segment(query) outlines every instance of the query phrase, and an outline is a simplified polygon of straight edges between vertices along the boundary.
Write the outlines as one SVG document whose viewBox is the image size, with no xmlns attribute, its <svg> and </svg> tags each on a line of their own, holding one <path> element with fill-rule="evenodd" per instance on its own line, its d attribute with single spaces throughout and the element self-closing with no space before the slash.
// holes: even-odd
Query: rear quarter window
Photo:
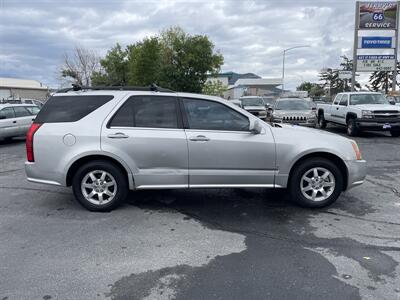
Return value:
<svg viewBox="0 0 400 300">
<path fill-rule="evenodd" d="M 35 122 L 40 123 L 74 122 L 79 120 L 91 113 L 114 98 L 110 95 L 99 95 L 77 96 L 70 96 L 61 96 L 51 97 L 46 103 L 40 111 L 36 117 Z"/>
</svg>

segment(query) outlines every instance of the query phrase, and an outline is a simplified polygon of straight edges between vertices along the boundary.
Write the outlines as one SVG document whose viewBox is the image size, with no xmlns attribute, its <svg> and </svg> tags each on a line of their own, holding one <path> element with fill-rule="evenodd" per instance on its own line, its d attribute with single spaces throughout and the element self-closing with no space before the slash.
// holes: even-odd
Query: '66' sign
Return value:
<svg viewBox="0 0 400 300">
<path fill-rule="evenodd" d="M 397 11 L 397 2 L 360 2 L 359 19 L 359 29 L 396 29 Z"/>
</svg>

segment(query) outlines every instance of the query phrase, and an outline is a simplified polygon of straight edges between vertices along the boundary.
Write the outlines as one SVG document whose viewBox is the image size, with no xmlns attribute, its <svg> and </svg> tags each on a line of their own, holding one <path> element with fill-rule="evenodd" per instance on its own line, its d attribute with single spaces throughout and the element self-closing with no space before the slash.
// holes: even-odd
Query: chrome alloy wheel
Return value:
<svg viewBox="0 0 400 300">
<path fill-rule="evenodd" d="M 327 199 L 331 196 L 335 189 L 335 178 L 333 174 L 328 170 L 324 168 L 320 167 L 315 167 L 305 172 L 301 179 L 300 184 L 300 188 L 302 193 L 304 197 L 310 200 L 318 202 L 319 201 L 323 201 Z"/>
<path fill-rule="evenodd" d="M 103 205 L 108 203 L 113 200 L 116 195 L 117 191 L 117 184 L 113 176 L 109 173 L 105 171 L 101 170 L 95 170 L 90 172 L 84 176 L 81 182 L 81 189 L 82 193 L 86 200 L 93 204 L 98 205 Z"/>
</svg>

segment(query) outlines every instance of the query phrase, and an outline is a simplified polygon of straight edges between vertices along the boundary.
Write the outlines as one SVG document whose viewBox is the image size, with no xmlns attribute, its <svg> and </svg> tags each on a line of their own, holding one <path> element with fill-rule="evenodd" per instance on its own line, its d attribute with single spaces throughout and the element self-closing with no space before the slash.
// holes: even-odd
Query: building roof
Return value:
<svg viewBox="0 0 400 300">
<path fill-rule="evenodd" d="M 27 89 L 44 90 L 48 90 L 48 87 L 44 85 L 40 82 L 35 80 L 26 79 L 12 78 L 0 77 L 0 88 L 12 88 Z"/>
<path fill-rule="evenodd" d="M 230 71 L 229 72 L 225 72 L 209 76 L 209 77 L 213 78 L 226 77 L 228 78 L 228 84 L 231 85 L 235 84 L 235 83 L 238 79 L 245 78 L 261 78 L 261 77 L 253 73 L 245 73 L 241 74 Z"/>
<path fill-rule="evenodd" d="M 256 87 L 267 86 L 275 86 L 282 85 L 282 78 L 243 78 L 237 80 L 234 85 L 237 86 L 252 86 Z"/>
</svg>

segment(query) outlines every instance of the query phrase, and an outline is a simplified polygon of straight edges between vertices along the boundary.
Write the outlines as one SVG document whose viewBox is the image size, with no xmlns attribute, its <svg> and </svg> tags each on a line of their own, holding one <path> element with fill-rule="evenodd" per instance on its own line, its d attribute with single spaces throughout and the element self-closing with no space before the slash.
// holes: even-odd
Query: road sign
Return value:
<svg viewBox="0 0 400 300">
<path fill-rule="evenodd" d="M 390 37 L 386 37 L 376 36 L 374 37 L 361 37 L 361 48 L 392 48 L 392 38 Z"/>
<path fill-rule="evenodd" d="M 358 28 L 377 29 L 396 29 L 397 25 L 397 2 L 360 2 L 359 7 L 359 21 Z"/>
<path fill-rule="evenodd" d="M 351 79 L 352 75 L 352 71 L 347 71 L 339 70 L 338 73 L 338 78 L 341 79 Z"/>
<path fill-rule="evenodd" d="M 358 55 L 357 58 L 357 71 L 363 72 L 384 71 L 394 71 L 396 66 L 396 62 L 395 55 Z"/>
</svg>

